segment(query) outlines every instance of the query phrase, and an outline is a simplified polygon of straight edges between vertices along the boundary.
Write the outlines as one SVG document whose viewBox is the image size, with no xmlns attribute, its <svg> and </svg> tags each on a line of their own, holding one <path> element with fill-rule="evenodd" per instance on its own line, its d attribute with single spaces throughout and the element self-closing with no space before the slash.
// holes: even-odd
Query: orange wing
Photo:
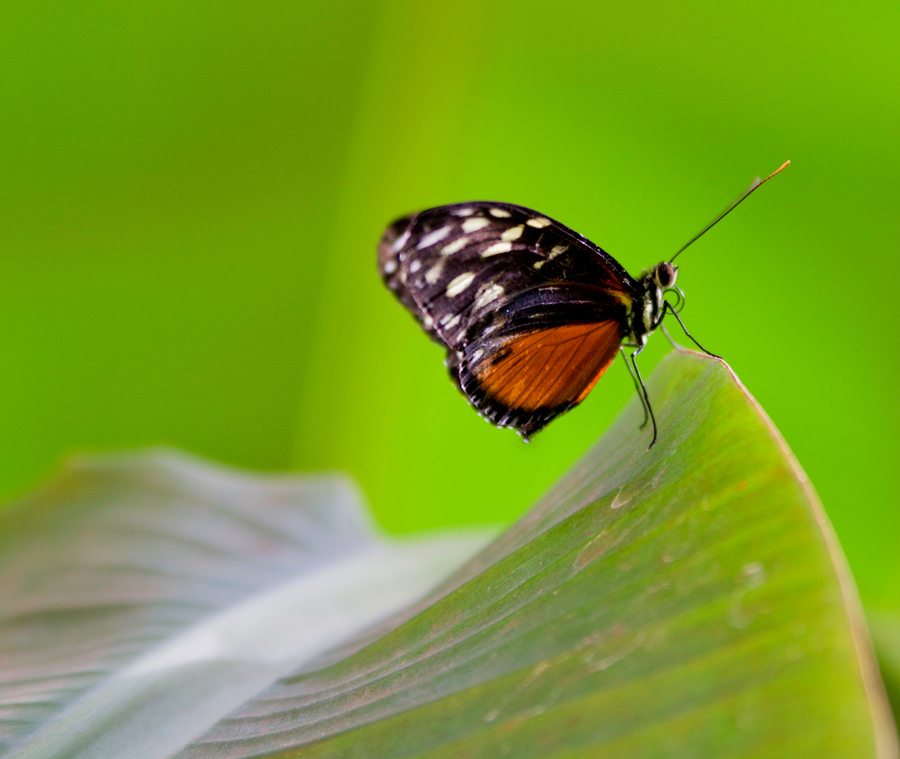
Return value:
<svg viewBox="0 0 900 759">
<path fill-rule="evenodd" d="M 560 414 L 582 401 L 614 360 L 622 339 L 620 323 L 616 320 L 606 320 L 599 322 L 571 324 L 536 330 L 515 336 L 506 341 L 494 352 L 472 366 L 469 377 L 477 383 L 479 392 L 469 394 L 480 411 L 496 424 L 518 428 L 526 436 L 539 430 Z"/>
</svg>

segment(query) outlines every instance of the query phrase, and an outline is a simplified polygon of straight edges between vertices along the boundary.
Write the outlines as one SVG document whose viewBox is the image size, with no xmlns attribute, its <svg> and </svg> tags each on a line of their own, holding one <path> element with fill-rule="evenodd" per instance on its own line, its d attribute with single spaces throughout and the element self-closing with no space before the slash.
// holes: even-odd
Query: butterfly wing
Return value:
<svg viewBox="0 0 900 759">
<path fill-rule="evenodd" d="M 502 337 L 477 341 L 463 350 L 458 360 L 459 385 L 480 414 L 498 426 L 516 428 L 526 439 L 542 429 L 554 419 L 580 403 L 614 360 L 622 340 L 620 324 L 615 318 L 601 321 L 569 324 L 543 328 Z"/>
<path fill-rule="evenodd" d="M 434 208 L 399 220 L 386 229 L 379 246 L 378 266 L 383 280 L 432 338 L 447 348 L 447 365 L 452 378 L 480 413 L 499 426 L 514 427 L 529 436 L 582 400 L 615 356 L 633 301 L 638 295 L 637 284 L 612 257 L 572 229 L 527 208 L 504 203 L 476 202 Z"/>
<path fill-rule="evenodd" d="M 386 285 L 410 312 L 425 332 L 437 342 L 443 344 L 440 337 L 433 328 L 433 320 L 419 305 L 406 285 L 408 274 L 408 267 L 404 268 L 400 265 L 407 256 L 403 250 L 409 239 L 408 229 L 416 215 L 400 218 L 386 228 L 378 245 L 378 268 L 379 274 Z"/>
</svg>

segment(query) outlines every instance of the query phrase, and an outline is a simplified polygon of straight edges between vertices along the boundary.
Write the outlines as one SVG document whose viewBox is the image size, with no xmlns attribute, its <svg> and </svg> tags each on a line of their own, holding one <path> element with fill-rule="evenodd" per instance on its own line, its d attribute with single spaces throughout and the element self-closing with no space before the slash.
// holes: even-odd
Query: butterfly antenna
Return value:
<svg viewBox="0 0 900 759">
<path fill-rule="evenodd" d="M 756 177 L 748 189 L 744 192 L 697 234 L 678 250 L 669 263 L 674 261 L 677 256 L 713 227 L 733 210 L 760 186 L 779 173 L 789 165 L 789 160 L 782 164 L 779 168 L 763 179 Z"/>
</svg>

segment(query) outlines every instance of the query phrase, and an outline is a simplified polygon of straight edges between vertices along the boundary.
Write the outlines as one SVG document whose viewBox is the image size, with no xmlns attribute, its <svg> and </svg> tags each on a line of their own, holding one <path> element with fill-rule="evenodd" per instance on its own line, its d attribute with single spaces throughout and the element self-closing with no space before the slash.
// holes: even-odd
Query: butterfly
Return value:
<svg viewBox="0 0 900 759">
<path fill-rule="evenodd" d="M 766 181 L 787 167 L 789 161 L 767 177 L 754 183 L 672 257 L 633 277 L 612 256 L 568 226 L 528 208 L 503 202 L 479 201 L 441 206 L 400 218 L 387 227 L 378 244 L 378 271 L 384 282 L 433 340 L 446 349 L 446 366 L 451 379 L 479 414 L 498 427 L 514 428 L 526 441 L 557 417 L 581 403 L 621 351 L 632 377 L 646 417 L 653 422 L 652 448 L 658 437 L 657 423 L 636 361 L 651 335 L 671 313 L 689 339 L 709 354 L 689 333 L 679 315 L 685 296 L 676 285 L 678 269 L 673 260 Z"/>
</svg>

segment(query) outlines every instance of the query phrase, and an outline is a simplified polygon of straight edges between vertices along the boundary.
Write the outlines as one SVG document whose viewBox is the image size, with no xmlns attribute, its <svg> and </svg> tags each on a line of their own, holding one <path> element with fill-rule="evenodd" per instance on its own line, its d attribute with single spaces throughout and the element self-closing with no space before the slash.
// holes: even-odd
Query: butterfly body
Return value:
<svg viewBox="0 0 900 759">
<path fill-rule="evenodd" d="M 665 290 L 675 284 L 676 267 L 662 263 L 635 280 L 612 256 L 573 230 L 531 209 L 506 203 L 474 202 L 439 207 L 399 219 L 385 230 L 378 247 L 378 268 L 383 280 L 434 341 L 446 348 L 449 375 L 479 413 L 498 426 L 515 428 L 526 439 L 582 401 L 613 360 L 623 342 L 639 349 L 663 318 Z"/>
</svg>

